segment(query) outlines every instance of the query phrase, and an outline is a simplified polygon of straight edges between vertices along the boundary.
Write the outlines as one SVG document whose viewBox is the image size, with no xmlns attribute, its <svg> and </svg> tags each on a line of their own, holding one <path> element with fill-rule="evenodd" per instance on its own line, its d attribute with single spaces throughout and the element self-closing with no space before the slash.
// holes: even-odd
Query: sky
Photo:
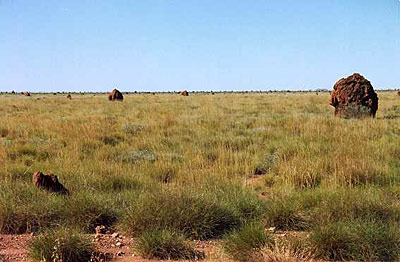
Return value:
<svg viewBox="0 0 400 262">
<path fill-rule="evenodd" d="M 321 88 L 331 89 L 336 80 L 358 71 L 373 83 L 375 89 L 400 88 L 400 0 L 394 0 L 163 0 L 0 0 L 0 91 L 54 92 L 59 91 L 108 91 L 116 87 L 123 91 L 167 91 L 188 90 L 192 91 L 209 90 L 217 91 L 230 90 L 305 90 Z"/>
</svg>

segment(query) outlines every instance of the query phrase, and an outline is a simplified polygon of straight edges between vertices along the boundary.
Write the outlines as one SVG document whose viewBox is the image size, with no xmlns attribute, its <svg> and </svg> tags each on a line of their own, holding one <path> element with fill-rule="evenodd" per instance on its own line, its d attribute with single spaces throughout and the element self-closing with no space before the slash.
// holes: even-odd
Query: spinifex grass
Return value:
<svg viewBox="0 0 400 262">
<path fill-rule="evenodd" d="M 173 95 L 126 95 L 122 103 L 109 102 L 106 95 L 86 95 L 70 100 L 60 96 L 44 95 L 46 99 L 36 100 L 34 93 L 32 97 L 0 95 L 0 233 L 19 233 L 42 230 L 60 225 L 73 225 L 89 233 L 98 224 L 121 227 L 133 233 L 133 229 L 147 230 L 141 217 L 145 217 L 160 229 L 176 230 L 188 237 L 200 239 L 218 237 L 250 221 L 264 217 L 272 225 L 285 230 L 315 230 L 323 224 L 329 225 L 342 221 L 376 221 L 380 223 L 398 223 L 400 154 L 400 123 L 397 119 L 399 98 L 395 92 L 379 92 L 379 110 L 375 119 L 349 119 L 335 118 L 328 102 L 329 93 L 292 93 L 250 94 L 192 95 L 188 97 Z M 32 173 L 39 170 L 45 173 L 54 173 L 71 193 L 70 198 L 36 190 L 31 181 Z M 265 175 L 257 186 L 248 179 L 255 175 Z M 264 192 L 267 199 L 265 203 L 254 194 Z M 182 212 L 167 210 L 164 206 L 179 207 Z M 167 216 L 160 217 L 156 209 Z"/>
<path fill-rule="evenodd" d="M 194 249 L 191 245 L 185 238 L 182 234 L 167 230 L 150 230 L 142 233 L 139 237 L 136 245 L 136 249 L 144 258 L 148 258 L 150 259 L 155 258 L 167 260 L 173 259 L 175 260 L 184 259 L 195 259 L 195 253 Z"/>
<path fill-rule="evenodd" d="M 236 260 L 245 261 L 252 257 L 255 252 L 261 252 L 262 249 L 266 247 L 272 247 L 274 242 L 273 238 L 270 233 L 266 231 L 263 224 L 259 222 L 254 222 L 244 225 L 242 228 L 235 230 L 225 237 L 224 242 L 224 248 L 227 253 Z"/>
<path fill-rule="evenodd" d="M 29 255 L 34 261 L 63 262 L 89 262 L 94 254 L 94 248 L 91 239 L 73 230 L 63 229 L 59 229 L 55 231 L 48 231 L 36 238 L 35 238 L 29 251 Z"/>
</svg>

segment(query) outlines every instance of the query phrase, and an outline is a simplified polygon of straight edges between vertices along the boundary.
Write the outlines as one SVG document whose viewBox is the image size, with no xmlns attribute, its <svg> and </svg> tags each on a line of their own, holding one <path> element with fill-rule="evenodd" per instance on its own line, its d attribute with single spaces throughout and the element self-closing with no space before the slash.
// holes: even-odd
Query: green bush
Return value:
<svg viewBox="0 0 400 262">
<path fill-rule="evenodd" d="M 237 260 L 244 261 L 248 260 L 254 252 L 260 251 L 264 247 L 272 245 L 274 241 L 271 235 L 265 231 L 264 226 L 260 223 L 251 223 L 237 230 L 235 230 L 225 237 L 224 242 L 224 248 L 227 253 L 233 258 Z"/>
<path fill-rule="evenodd" d="M 341 222 L 332 223 L 319 227 L 313 231 L 310 237 L 311 244 L 313 245 L 317 254 L 323 259 L 338 260 L 376 261 L 392 261 L 399 257 L 400 251 L 400 238 L 398 225 L 388 225 L 380 222 L 366 221 L 339 221 Z"/>
<path fill-rule="evenodd" d="M 93 246 L 89 238 L 82 235 L 76 232 L 65 229 L 61 229 L 56 231 L 49 231 L 40 236 L 35 238 L 29 250 L 29 257 L 36 261 L 67 262 L 83 262 L 90 261 L 94 251 Z"/>
<path fill-rule="evenodd" d="M 153 258 L 162 259 L 171 259 L 175 260 L 180 259 L 191 259 L 195 257 L 195 253 L 193 248 L 185 238 L 182 234 L 177 233 L 167 230 L 155 230 L 151 231 L 147 231 L 142 233 L 137 240 L 136 249 L 144 258 L 153 259 Z"/>
</svg>

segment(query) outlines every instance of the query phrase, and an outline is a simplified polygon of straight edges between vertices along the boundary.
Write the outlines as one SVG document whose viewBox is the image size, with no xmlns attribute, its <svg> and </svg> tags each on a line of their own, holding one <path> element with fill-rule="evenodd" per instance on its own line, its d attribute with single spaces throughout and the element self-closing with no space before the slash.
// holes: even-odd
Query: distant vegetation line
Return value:
<svg viewBox="0 0 400 262">
<path fill-rule="evenodd" d="M 272 94 L 293 93 L 313 93 L 317 92 L 324 93 L 331 92 L 327 89 L 323 89 L 321 90 L 276 90 L 254 91 L 190 91 L 189 89 L 190 94 L 249 94 Z M 73 94 L 79 95 L 90 94 L 110 94 L 106 91 L 98 92 L 83 91 L 75 92 L 61 91 L 59 92 L 29 92 L 32 94 Z M 161 94 L 159 95 L 179 94 L 179 91 L 122 91 L 123 94 Z M 400 87 L 395 89 L 377 89 L 375 90 L 381 92 L 400 91 Z M 13 94 L 10 90 L 10 92 L 6 91 L 0 92 L 1 95 L 8 94 Z M 19 94 L 22 92 L 17 92 L 15 94 Z"/>
</svg>

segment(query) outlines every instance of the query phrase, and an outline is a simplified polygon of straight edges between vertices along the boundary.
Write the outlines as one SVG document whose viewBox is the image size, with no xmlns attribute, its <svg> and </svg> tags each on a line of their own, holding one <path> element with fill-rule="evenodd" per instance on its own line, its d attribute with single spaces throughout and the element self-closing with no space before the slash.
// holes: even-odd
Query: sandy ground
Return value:
<svg viewBox="0 0 400 262">
<path fill-rule="evenodd" d="M 93 242 L 96 243 L 97 248 L 100 252 L 105 254 L 110 259 L 106 261 L 133 262 L 145 261 L 150 262 L 160 260 L 149 260 L 141 257 L 134 253 L 131 247 L 135 245 L 135 240 L 131 238 L 120 235 L 117 237 L 110 234 L 103 234 L 97 236 L 93 235 Z M 34 237 L 30 234 L 25 234 L 21 235 L 0 235 L 0 262 L 7 262 L 16 261 L 33 262 L 28 259 L 28 250 L 31 242 Z M 219 243 L 215 241 L 198 241 L 196 244 L 196 250 L 204 253 L 206 257 L 205 261 L 232 261 L 225 257 L 225 256 L 219 247 Z M 122 243 L 118 247 L 117 243 Z"/>
<path fill-rule="evenodd" d="M 0 260 L 7 261 L 28 261 L 27 258 L 28 247 L 30 242 L 32 238 L 32 236 L 28 234 L 23 234 L 25 235 L 0 235 Z"/>
</svg>

